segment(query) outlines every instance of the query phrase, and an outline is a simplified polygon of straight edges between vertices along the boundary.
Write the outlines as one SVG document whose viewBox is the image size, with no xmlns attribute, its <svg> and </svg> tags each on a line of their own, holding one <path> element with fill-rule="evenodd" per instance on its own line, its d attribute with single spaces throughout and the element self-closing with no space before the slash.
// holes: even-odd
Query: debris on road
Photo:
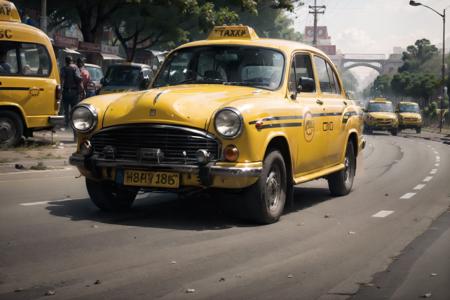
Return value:
<svg viewBox="0 0 450 300">
<path fill-rule="evenodd" d="M 94 228 L 98 228 L 98 225 L 93 225 L 90 227 Z"/>
<path fill-rule="evenodd" d="M 353 231 L 349 231 L 348 233 L 349 235 L 353 235 L 357 233 Z"/>
<path fill-rule="evenodd" d="M 422 298 L 431 298 L 432 297 L 432 293 L 428 292 L 429 293 L 425 293 L 423 296 L 422 294 Z"/>
<path fill-rule="evenodd" d="M 195 293 L 196 290 L 191 288 L 187 289 L 186 288 L 186 293 Z"/>
<path fill-rule="evenodd" d="M 36 165 L 32 165 L 30 168 L 30 170 L 46 170 L 47 168 L 47 167 L 44 163 L 40 161 L 40 163 L 39 161 Z"/>
<path fill-rule="evenodd" d="M 219 282 L 224 282 L 226 279 L 223 277 L 222 276 L 219 280 Z"/>
<path fill-rule="evenodd" d="M 172 259 L 171 264 L 176 264 L 177 263 L 174 259 L 173 261 Z"/>
<path fill-rule="evenodd" d="M 56 294 L 55 290 L 48 290 L 45 294 L 45 296 L 52 296 Z"/>
<path fill-rule="evenodd" d="M 295 277 L 291 274 L 290 274 L 286 277 L 291 278 Z"/>
<path fill-rule="evenodd" d="M 438 276 L 438 274 L 436 273 L 431 273 L 430 276 L 433 277 Z"/>
<path fill-rule="evenodd" d="M 21 288 L 17 288 L 19 289 L 15 289 L 14 292 L 17 293 L 21 292 L 24 290 Z"/>
<path fill-rule="evenodd" d="M 21 164 L 15 164 L 15 169 L 18 169 L 21 170 L 26 168 Z"/>
<path fill-rule="evenodd" d="M 97 279 L 94 283 L 96 285 L 102 284 L 101 283 L 101 281 Z"/>
<path fill-rule="evenodd" d="M 390 195 L 387 193 L 385 193 L 385 196 L 388 197 Z"/>
<path fill-rule="evenodd" d="M 326 214 L 325 213 L 324 218 L 330 218 L 332 216 L 328 214 Z"/>
</svg>

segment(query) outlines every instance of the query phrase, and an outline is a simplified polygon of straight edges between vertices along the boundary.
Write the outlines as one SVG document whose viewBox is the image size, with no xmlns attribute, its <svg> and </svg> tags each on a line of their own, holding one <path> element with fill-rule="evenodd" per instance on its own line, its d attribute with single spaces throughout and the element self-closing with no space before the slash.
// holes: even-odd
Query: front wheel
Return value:
<svg viewBox="0 0 450 300">
<path fill-rule="evenodd" d="M 286 201 L 286 196 L 288 189 L 287 183 L 288 185 L 286 166 L 282 154 L 277 150 L 271 150 L 264 160 L 262 173 L 256 183 L 244 192 L 244 199 L 248 214 L 251 220 L 261 224 L 269 224 L 278 221 L 283 211 Z"/>
<path fill-rule="evenodd" d="M 421 133 L 421 127 L 417 127 L 416 129 L 416 133 L 419 134 Z"/>
<path fill-rule="evenodd" d="M 398 134 L 398 130 L 399 129 L 395 128 L 391 130 L 391 134 L 394 136 L 397 136 Z"/>
<path fill-rule="evenodd" d="M 107 183 L 99 182 L 86 178 L 86 185 L 88 193 L 93 203 L 100 209 L 106 211 L 119 211 L 128 210 L 131 206 L 134 201 L 137 194 L 137 190 L 131 190 L 121 187 L 116 186 L 111 183 Z"/>
<path fill-rule="evenodd" d="M 23 133 L 23 124 L 21 119 L 15 112 L 9 111 L 0 111 L 0 148 L 4 148 L 13 147 L 17 145 L 20 141 L 22 137 Z"/>
<path fill-rule="evenodd" d="M 334 196 L 340 196 L 347 195 L 351 191 L 353 184 L 355 174 L 356 170 L 356 158 L 354 150 L 354 146 L 352 142 L 348 142 L 344 162 L 344 169 L 343 169 L 328 176 L 328 183 L 330 192 Z"/>
</svg>

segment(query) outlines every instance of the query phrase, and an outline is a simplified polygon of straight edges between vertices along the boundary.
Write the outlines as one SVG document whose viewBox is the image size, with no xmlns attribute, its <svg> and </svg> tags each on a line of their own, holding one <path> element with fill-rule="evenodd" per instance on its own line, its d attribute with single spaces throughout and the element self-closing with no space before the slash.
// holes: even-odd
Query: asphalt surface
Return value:
<svg viewBox="0 0 450 300">
<path fill-rule="evenodd" d="M 353 192 L 345 197 L 331 198 L 325 180 L 319 180 L 296 187 L 294 211 L 284 215 L 278 223 L 266 226 L 254 226 L 227 216 L 216 201 L 203 196 L 183 200 L 167 194 L 141 194 L 132 211 L 124 214 L 100 213 L 88 200 L 83 178 L 76 178 L 77 172 L 71 168 L 39 171 L 5 172 L 0 175 L 0 191 L 2 207 L 0 214 L 0 299 L 32 299 L 50 297 L 54 299 L 347 299 L 414 299 L 427 295 L 435 299 L 450 299 L 448 274 L 450 269 L 448 208 L 450 204 L 450 146 L 438 141 L 414 138 L 412 134 L 399 137 L 379 134 L 368 136 L 367 148 L 358 160 L 358 170 Z"/>
</svg>

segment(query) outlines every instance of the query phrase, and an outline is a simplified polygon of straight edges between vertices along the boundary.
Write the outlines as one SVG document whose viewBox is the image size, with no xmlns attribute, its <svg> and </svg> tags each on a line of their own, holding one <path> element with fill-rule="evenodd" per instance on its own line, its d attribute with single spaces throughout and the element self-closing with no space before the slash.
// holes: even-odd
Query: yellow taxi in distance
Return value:
<svg viewBox="0 0 450 300">
<path fill-rule="evenodd" d="M 362 137 L 362 110 L 346 97 L 341 80 L 334 65 L 324 53 L 317 49 L 297 42 L 259 38 L 252 28 L 245 26 L 214 27 L 208 39 L 185 44 L 172 51 L 158 72 L 149 90 L 92 97 L 75 107 L 72 114 L 72 125 L 78 134 L 78 149 L 70 158 L 70 163 L 76 166 L 86 178 L 86 186 L 92 201 L 102 210 L 122 210 L 130 207 L 139 189 L 152 190 L 170 190 L 181 194 L 189 191 L 206 190 L 217 196 L 233 195 L 241 215 L 255 222 L 264 224 L 276 222 L 280 217 L 286 204 L 293 200 L 293 185 L 320 178 L 327 178 L 331 194 L 338 196 L 351 192 L 356 168 L 356 159 L 365 143 Z"/>
<path fill-rule="evenodd" d="M 391 101 L 389 101 L 384 98 L 376 98 L 369 101 L 364 118 L 364 130 L 368 133 L 372 133 L 373 130 L 388 131 L 395 136 L 398 134 L 398 120 L 397 116 L 394 112 L 393 106 Z"/>
<path fill-rule="evenodd" d="M 64 117 L 58 116 L 59 102 L 61 92 L 59 74 L 56 59 L 51 42 L 47 35 L 37 28 L 21 23 L 20 17 L 14 4 L 8 1 L 0 1 L 0 147 L 9 147 L 17 145 L 22 136 L 32 136 L 33 131 L 52 127 L 55 123 L 61 123 Z"/>
<path fill-rule="evenodd" d="M 399 130 L 406 129 L 415 129 L 417 134 L 421 132 L 422 122 L 422 117 L 420 113 L 419 104 L 412 102 L 400 102 L 397 107 L 397 111 L 399 123 Z"/>
</svg>

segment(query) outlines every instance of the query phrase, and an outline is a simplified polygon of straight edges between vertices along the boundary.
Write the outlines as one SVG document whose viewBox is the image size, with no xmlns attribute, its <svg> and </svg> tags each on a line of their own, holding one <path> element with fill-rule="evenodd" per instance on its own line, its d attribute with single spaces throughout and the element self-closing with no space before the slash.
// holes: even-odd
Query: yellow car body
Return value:
<svg viewBox="0 0 450 300">
<path fill-rule="evenodd" d="M 23 135 L 32 135 L 32 131 L 51 127 L 63 120 L 58 115 L 60 91 L 60 82 L 56 59 L 51 42 L 47 35 L 37 28 L 21 23 L 19 15 L 13 3 L 8 1 L 0 1 L 0 55 L 0 83 L 0 145 L 8 147 L 16 144 Z"/>
<path fill-rule="evenodd" d="M 96 121 L 86 133 L 79 131 L 77 152 L 71 156 L 70 162 L 78 167 L 81 173 L 87 177 L 88 190 L 96 181 L 99 185 L 109 181 L 121 186 L 135 186 L 139 188 L 164 189 L 181 192 L 190 188 L 198 189 L 242 191 L 258 185 L 265 173 L 266 161 L 272 152 L 281 153 L 286 169 L 286 188 L 292 192 L 292 185 L 341 173 L 348 168 L 346 156 L 356 157 L 365 145 L 362 135 L 362 110 L 346 97 L 340 78 L 334 66 L 326 55 L 318 49 L 295 42 L 259 38 L 251 28 L 244 26 L 216 27 L 207 40 L 188 43 L 172 51 L 158 73 L 151 89 L 145 91 L 105 95 L 86 99 L 80 106 L 80 115 L 91 111 Z M 222 47 L 247 51 L 259 51 L 268 57 L 280 60 L 280 82 L 271 88 L 238 85 L 231 82 L 202 84 L 193 82 L 158 86 L 158 82 L 172 62 L 185 51 L 216 51 Z M 297 77 L 291 72 L 294 68 L 294 58 L 312 62 L 318 61 L 333 71 L 336 87 L 333 93 L 326 93 L 322 90 L 331 86 L 321 84 L 316 64 L 308 66 L 314 73 L 314 84 L 309 87 L 315 91 L 306 92 L 307 78 L 300 92 L 288 86 L 290 82 L 297 82 Z M 229 125 L 237 133 L 232 137 L 223 136 L 222 115 L 226 123 L 231 114 L 240 125 Z M 258 222 L 269 223 L 279 219 L 279 215 L 272 218 L 256 218 Z M 220 59 L 236 60 L 236 54 L 223 54 Z M 246 66 L 244 73 L 258 72 L 258 68 Z M 276 190 L 276 178 L 265 183 Z M 78 113 L 75 107 L 73 125 L 77 128 Z M 93 199 L 100 208 L 105 208 L 99 203 Z M 177 73 L 168 70 L 167 74 Z M 93 191 L 90 198 L 96 197 Z"/>
<path fill-rule="evenodd" d="M 400 102 L 397 107 L 397 112 L 399 123 L 399 130 L 406 129 L 415 129 L 417 133 L 421 133 L 421 128 L 423 123 L 422 118 L 418 104 L 413 102 Z"/>
<path fill-rule="evenodd" d="M 397 135 L 399 125 L 398 118 L 393 109 L 392 102 L 387 100 L 383 98 L 376 98 L 369 101 L 364 118 L 364 127 L 366 132 L 370 133 L 374 130 L 385 131 L 390 131 L 393 135 Z"/>
</svg>

